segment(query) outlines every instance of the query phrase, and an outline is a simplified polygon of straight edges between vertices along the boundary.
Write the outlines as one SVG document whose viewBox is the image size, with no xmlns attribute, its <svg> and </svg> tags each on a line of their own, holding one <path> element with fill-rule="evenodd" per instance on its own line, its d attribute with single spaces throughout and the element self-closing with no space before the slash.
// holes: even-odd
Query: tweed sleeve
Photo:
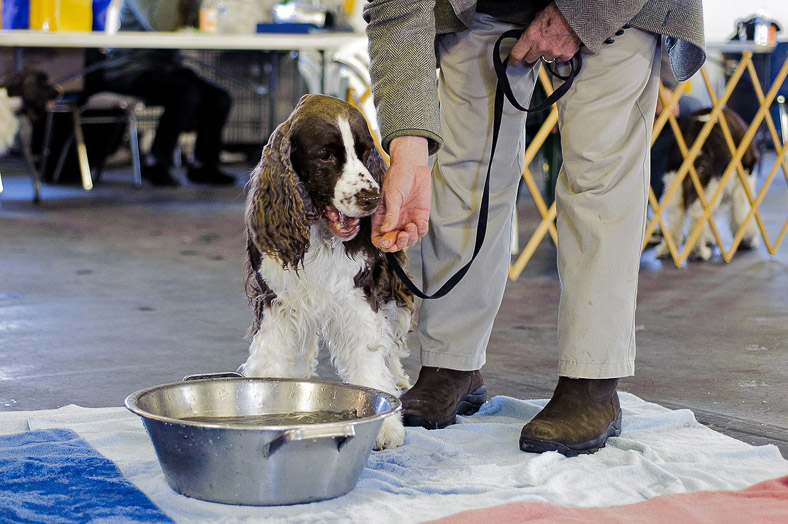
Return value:
<svg viewBox="0 0 788 524">
<path fill-rule="evenodd" d="M 555 0 L 556 5 L 583 43 L 593 52 L 599 52 L 607 39 L 626 23 L 638 28 L 668 37 L 666 43 L 673 72 L 678 80 L 685 80 L 692 76 L 702 65 L 706 58 L 702 2 L 697 0 Z"/>
<path fill-rule="evenodd" d="M 638 14 L 648 0 L 555 0 L 556 6 L 586 47 L 595 53 L 600 51 L 606 39 L 610 37 L 625 24 Z"/>
<path fill-rule="evenodd" d="M 430 154 L 436 153 L 442 143 L 438 99 L 436 84 L 435 27 L 434 0 L 372 0 L 365 5 L 364 17 L 368 24 L 366 30 L 369 41 L 370 69 L 373 95 L 380 125 L 383 148 L 388 152 L 391 139 L 404 135 L 423 136 L 429 140 Z"/>
</svg>

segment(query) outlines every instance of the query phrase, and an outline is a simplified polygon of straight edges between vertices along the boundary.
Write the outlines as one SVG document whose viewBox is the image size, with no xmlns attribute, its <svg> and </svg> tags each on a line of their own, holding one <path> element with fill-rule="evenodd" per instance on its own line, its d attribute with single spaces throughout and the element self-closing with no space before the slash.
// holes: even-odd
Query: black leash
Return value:
<svg viewBox="0 0 788 524">
<path fill-rule="evenodd" d="M 474 250 L 471 259 L 450 278 L 438 291 L 431 295 L 427 295 L 412 282 L 400 265 L 393 253 L 386 253 L 387 259 L 397 275 L 409 290 L 421 299 L 432 299 L 444 297 L 465 275 L 481 249 L 486 233 L 489 204 L 489 189 L 490 175 L 502 119 L 504 103 L 504 96 L 518 110 L 528 112 L 539 112 L 548 109 L 567 92 L 581 68 L 582 60 L 579 52 L 568 62 L 571 68 L 567 76 L 561 76 L 548 67 L 550 73 L 565 81 L 540 104 L 532 108 L 526 108 L 519 104 L 511 88 L 506 72 L 508 57 L 501 59 L 500 52 L 500 45 L 503 40 L 509 38 L 519 39 L 522 30 L 509 30 L 501 35 L 494 45 L 493 54 L 493 63 L 497 78 L 497 84 L 494 105 L 494 124 L 490 158 L 481 202 Z"/>
</svg>

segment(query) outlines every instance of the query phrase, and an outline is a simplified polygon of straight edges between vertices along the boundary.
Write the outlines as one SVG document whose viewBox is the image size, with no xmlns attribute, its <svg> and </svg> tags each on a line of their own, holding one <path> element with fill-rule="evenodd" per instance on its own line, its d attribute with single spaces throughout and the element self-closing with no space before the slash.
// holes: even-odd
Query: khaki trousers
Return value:
<svg viewBox="0 0 788 524">
<path fill-rule="evenodd" d="M 635 345 L 634 325 L 640 250 L 645 227 L 649 171 L 649 140 L 654 119 L 659 77 L 659 36 L 630 28 L 598 54 L 585 53 L 582 69 L 571 89 L 558 104 L 564 161 L 556 190 L 558 217 L 558 264 L 561 286 L 559 314 L 559 375 L 584 378 L 623 377 L 634 373 Z M 490 153 L 496 80 L 491 59 L 493 44 L 503 32 L 516 26 L 478 13 L 471 30 L 439 36 L 436 46 L 440 61 L 439 88 L 444 146 L 436 156 L 433 168 L 433 195 L 429 234 L 421 241 L 422 277 L 426 292 L 433 292 L 470 259 L 473 249 L 481 197 Z M 422 365 L 462 370 L 480 369 L 485 364 L 488 341 L 507 281 L 514 211 L 525 146 L 525 114 L 514 109 L 507 101 L 491 176 L 488 227 L 483 247 L 463 280 L 444 298 L 424 301 L 420 310 L 417 332 L 421 348 Z M 508 70 L 511 86 L 521 104 L 527 105 L 537 79 L 537 70 L 523 67 Z M 501 48 L 506 55 L 515 39 L 508 39 Z"/>
</svg>

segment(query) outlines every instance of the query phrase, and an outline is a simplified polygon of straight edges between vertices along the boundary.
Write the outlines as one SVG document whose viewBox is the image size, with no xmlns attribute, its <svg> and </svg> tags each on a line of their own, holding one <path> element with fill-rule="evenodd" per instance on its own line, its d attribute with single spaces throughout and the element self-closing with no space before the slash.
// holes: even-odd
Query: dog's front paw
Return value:
<svg viewBox="0 0 788 524">
<path fill-rule="evenodd" d="M 405 429 L 402 422 L 401 415 L 395 415 L 385 419 L 377 438 L 374 449 L 378 450 L 395 448 L 400 446 L 404 443 L 405 437 Z"/>
<path fill-rule="evenodd" d="M 664 240 L 658 244 L 655 249 L 655 255 L 659 258 L 665 258 L 671 255 L 668 246 Z"/>
<path fill-rule="evenodd" d="M 701 244 L 697 244 L 692 250 L 688 258 L 693 261 L 708 261 L 712 258 L 713 250 L 707 245 L 705 243 Z"/>
</svg>

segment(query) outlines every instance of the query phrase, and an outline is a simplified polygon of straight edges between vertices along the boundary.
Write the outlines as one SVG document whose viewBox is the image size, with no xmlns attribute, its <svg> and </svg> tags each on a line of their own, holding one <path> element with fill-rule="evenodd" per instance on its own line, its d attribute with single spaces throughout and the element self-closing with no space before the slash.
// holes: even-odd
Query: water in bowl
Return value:
<svg viewBox="0 0 788 524">
<path fill-rule="evenodd" d="M 264 426 L 276 426 L 299 425 L 335 422 L 340 422 L 358 420 L 360 416 L 356 409 L 339 411 L 327 410 L 306 411 L 306 412 L 297 411 L 285 413 L 279 413 L 248 415 L 240 415 L 222 416 L 204 415 L 185 417 L 179 419 L 185 421 L 225 425 Z"/>
</svg>

